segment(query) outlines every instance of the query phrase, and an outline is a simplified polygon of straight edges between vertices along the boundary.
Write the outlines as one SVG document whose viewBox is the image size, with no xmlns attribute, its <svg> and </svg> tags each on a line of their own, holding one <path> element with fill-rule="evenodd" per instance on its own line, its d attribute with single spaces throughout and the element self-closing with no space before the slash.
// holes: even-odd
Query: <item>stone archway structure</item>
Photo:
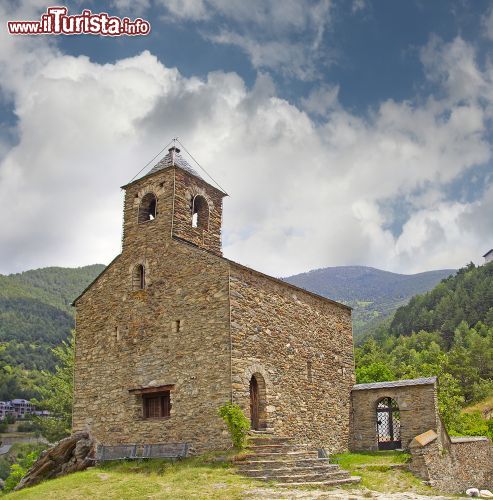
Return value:
<svg viewBox="0 0 493 500">
<path fill-rule="evenodd" d="M 379 443 L 379 430 L 383 435 L 390 434 L 389 428 L 385 429 L 385 418 L 377 407 L 384 400 L 394 400 L 399 412 L 399 445 L 406 450 L 414 437 L 430 430 L 440 433 L 441 425 L 438 409 L 436 376 L 428 378 L 361 384 L 354 385 L 351 393 L 352 417 L 351 450 L 358 451 L 383 449 Z"/>
</svg>

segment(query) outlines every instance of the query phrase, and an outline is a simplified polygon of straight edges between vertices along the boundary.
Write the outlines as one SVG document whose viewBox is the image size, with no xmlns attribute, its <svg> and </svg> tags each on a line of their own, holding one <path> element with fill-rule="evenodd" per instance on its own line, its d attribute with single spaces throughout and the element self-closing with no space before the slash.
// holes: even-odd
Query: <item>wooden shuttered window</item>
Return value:
<svg viewBox="0 0 493 500">
<path fill-rule="evenodd" d="M 171 405 L 170 402 L 170 391 L 166 391 L 158 393 L 143 394 L 144 418 L 165 418 L 170 416 Z"/>
</svg>

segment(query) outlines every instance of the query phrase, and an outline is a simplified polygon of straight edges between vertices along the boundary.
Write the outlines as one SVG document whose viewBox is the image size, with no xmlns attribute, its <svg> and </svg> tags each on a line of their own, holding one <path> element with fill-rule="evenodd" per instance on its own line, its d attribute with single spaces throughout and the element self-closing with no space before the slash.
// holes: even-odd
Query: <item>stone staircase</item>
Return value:
<svg viewBox="0 0 493 500">
<path fill-rule="evenodd" d="M 347 471 L 343 470 L 336 464 L 330 464 L 328 458 L 319 458 L 317 450 L 311 449 L 303 445 L 293 444 L 293 438 L 275 436 L 274 434 L 264 431 L 251 431 L 247 453 L 237 464 L 240 474 L 253 478 L 266 481 L 276 481 L 278 486 L 292 487 L 309 485 L 314 486 L 334 486 L 359 482 L 360 478 L 356 476 L 351 476 Z"/>
</svg>

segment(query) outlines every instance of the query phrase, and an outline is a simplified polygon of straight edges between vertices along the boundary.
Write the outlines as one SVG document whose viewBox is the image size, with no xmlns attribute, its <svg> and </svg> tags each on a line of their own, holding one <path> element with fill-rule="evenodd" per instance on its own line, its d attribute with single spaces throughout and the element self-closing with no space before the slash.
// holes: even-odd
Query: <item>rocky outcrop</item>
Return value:
<svg viewBox="0 0 493 500">
<path fill-rule="evenodd" d="M 81 471 L 93 464 L 95 446 L 95 442 L 87 432 L 79 432 L 61 440 L 52 447 L 42 453 L 38 459 L 16 487 L 15 490 L 19 490 L 23 488 L 32 486 L 37 484 L 44 480 L 59 477 L 74 472 Z"/>
</svg>

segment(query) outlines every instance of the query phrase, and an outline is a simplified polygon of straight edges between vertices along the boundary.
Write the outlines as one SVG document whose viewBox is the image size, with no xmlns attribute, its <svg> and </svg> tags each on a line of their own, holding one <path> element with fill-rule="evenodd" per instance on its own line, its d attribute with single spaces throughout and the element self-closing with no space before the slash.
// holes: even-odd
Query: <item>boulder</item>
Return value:
<svg viewBox="0 0 493 500">
<path fill-rule="evenodd" d="M 74 472 L 80 471 L 85 469 L 94 463 L 95 449 L 95 442 L 87 432 L 79 432 L 61 440 L 50 448 L 42 452 L 38 459 L 33 465 L 15 488 L 17 490 L 35 485 L 44 480 L 59 477 Z"/>
<path fill-rule="evenodd" d="M 475 488 L 470 488 L 466 490 L 466 495 L 472 497 L 479 497 L 480 491 L 479 493 L 479 489 Z"/>
<path fill-rule="evenodd" d="M 489 490 L 485 489 L 481 490 L 479 491 L 480 496 L 485 498 L 489 498 L 493 497 L 493 493 Z"/>
</svg>

